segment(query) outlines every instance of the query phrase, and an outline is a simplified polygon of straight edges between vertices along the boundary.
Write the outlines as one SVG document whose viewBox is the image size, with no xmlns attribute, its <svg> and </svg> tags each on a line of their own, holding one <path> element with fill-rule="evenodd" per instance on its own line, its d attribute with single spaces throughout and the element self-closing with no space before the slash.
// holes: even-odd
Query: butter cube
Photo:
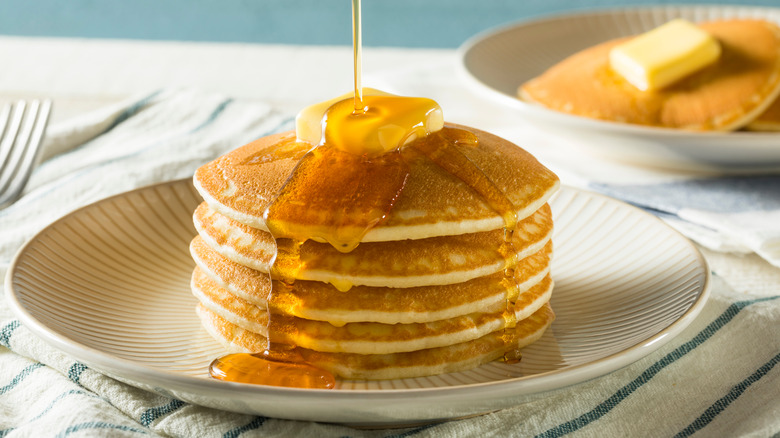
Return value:
<svg viewBox="0 0 780 438">
<path fill-rule="evenodd" d="M 322 102 L 310 105 L 300 111 L 296 117 L 296 136 L 299 141 L 305 142 L 314 145 L 318 145 L 322 138 L 323 127 L 322 126 L 322 119 L 329 108 L 335 104 L 346 99 L 354 98 L 354 92 L 348 92 L 338 97 Z M 382 95 L 391 96 L 393 95 L 373 88 L 363 87 L 363 96 L 376 95 Z"/>
<path fill-rule="evenodd" d="M 665 87 L 691 74 L 716 61 L 720 55 L 721 49 L 717 40 L 709 34 L 688 21 L 681 19 L 676 19 L 615 47 L 610 51 L 609 58 L 610 66 L 630 83 L 642 91 L 657 90 Z"/>
</svg>

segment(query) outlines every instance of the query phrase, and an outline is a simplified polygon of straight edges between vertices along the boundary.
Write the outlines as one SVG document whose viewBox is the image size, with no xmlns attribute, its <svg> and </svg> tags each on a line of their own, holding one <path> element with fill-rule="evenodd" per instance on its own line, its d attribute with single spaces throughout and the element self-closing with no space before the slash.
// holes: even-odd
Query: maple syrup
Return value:
<svg viewBox="0 0 780 438">
<path fill-rule="evenodd" d="M 241 353 L 224 355 L 211 363 L 209 371 L 212 377 L 217 379 L 243 383 L 290 387 L 317 389 L 331 389 L 335 387 L 335 379 L 333 375 L 306 363 L 294 349 L 276 348 L 270 348 L 260 353 L 252 354 Z"/>
<path fill-rule="evenodd" d="M 342 151 L 326 143 L 308 153 L 303 157 L 264 215 L 265 222 L 275 239 L 285 238 L 303 241 L 310 239 L 329 243 L 339 251 L 350 252 L 356 247 L 366 232 L 382 221 L 392 208 L 402 191 L 410 170 L 399 150 L 374 157 L 355 155 Z M 277 263 L 286 261 L 281 256 Z"/>
<path fill-rule="evenodd" d="M 355 113 L 359 113 L 364 112 L 362 82 L 362 27 L 361 0 L 352 0 L 352 20 L 353 42 L 353 67 L 354 89 L 354 104 L 353 108 Z"/>
<path fill-rule="evenodd" d="M 384 93 L 364 95 L 360 82 L 360 0 L 353 0 L 353 32 L 355 75 L 354 99 L 344 99 L 328 107 L 322 119 L 322 135 L 318 142 L 308 149 L 301 145 L 301 137 L 314 138 L 311 119 L 296 125 L 309 127 L 305 135 L 287 139 L 283 146 L 272 152 L 263 151 L 247 159 L 245 164 L 264 163 L 284 158 L 301 158 L 293 171 L 265 212 L 264 220 L 277 245 L 277 251 L 269 274 L 274 285 L 268 297 L 268 347 L 260 353 L 229 354 L 213 361 L 209 370 L 211 376 L 221 380 L 278 386 L 326 389 L 335 387 L 335 379 L 330 373 L 306 363 L 293 345 L 283 345 L 284 337 L 275 332 L 281 324 L 271 321 L 284 304 L 279 302 L 284 294 L 273 291 L 278 287 L 291 287 L 303 263 L 300 254 L 303 242 L 310 239 L 329 243 L 339 251 L 348 252 L 356 248 L 366 233 L 385 219 L 404 189 L 412 161 L 422 156 L 464 182 L 504 219 L 505 241 L 500 251 L 506 262 L 505 281 L 516 283 L 513 267 L 515 251 L 510 239 L 517 223 L 517 209 L 501 189 L 457 147 L 475 147 L 478 143 L 476 136 L 468 131 L 444 126 L 441 108 L 431 99 L 394 96 Z M 508 345 L 512 340 L 510 330 L 516 324 L 511 297 L 518 295 L 510 290 L 507 294 L 504 340 Z M 504 357 L 505 361 L 519 360 L 519 352 L 508 350 Z M 305 117 L 316 118 L 318 113 L 309 111 Z M 352 286 L 333 284 L 342 291 Z M 295 332 L 295 326 L 284 327 Z"/>
</svg>

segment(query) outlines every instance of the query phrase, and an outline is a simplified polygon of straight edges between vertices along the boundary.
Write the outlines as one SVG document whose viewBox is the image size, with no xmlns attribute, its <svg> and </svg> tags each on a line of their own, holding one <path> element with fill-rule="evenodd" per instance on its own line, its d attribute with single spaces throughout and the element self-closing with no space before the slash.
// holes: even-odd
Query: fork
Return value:
<svg viewBox="0 0 780 438">
<path fill-rule="evenodd" d="M 47 99 L 42 101 L 34 100 L 28 104 L 24 101 L 18 101 L 14 105 L 6 104 L 0 112 L 0 209 L 7 207 L 18 199 L 32 172 L 45 131 L 52 105 L 51 101 Z"/>
</svg>

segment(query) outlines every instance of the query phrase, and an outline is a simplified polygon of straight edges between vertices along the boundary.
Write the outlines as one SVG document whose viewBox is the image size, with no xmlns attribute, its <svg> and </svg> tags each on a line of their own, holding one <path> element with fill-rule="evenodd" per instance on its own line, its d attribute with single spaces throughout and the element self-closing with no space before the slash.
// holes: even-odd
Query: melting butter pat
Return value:
<svg viewBox="0 0 780 438">
<path fill-rule="evenodd" d="M 328 109 L 335 104 L 346 99 L 350 99 L 354 98 L 354 93 L 350 92 L 329 100 L 307 106 L 296 115 L 296 136 L 299 141 L 305 142 L 314 145 L 318 145 L 322 139 L 323 131 L 322 121 Z M 371 88 L 363 88 L 363 96 L 374 95 L 381 95 L 392 96 L 392 94 Z"/>
<path fill-rule="evenodd" d="M 363 88 L 362 108 L 356 111 L 353 93 L 349 93 L 334 99 L 307 107 L 300 112 L 296 119 L 296 135 L 298 140 L 314 145 L 327 144 L 340 150 L 357 155 L 377 156 L 400 148 L 418 139 L 440 130 L 445 126 L 441 108 L 435 101 L 425 98 L 399 96 L 369 88 Z"/>
<path fill-rule="evenodd" d="M 721 49 L 717 40 L 709 34 L 688 21 L 681 19 L 675 19 L 659 27 L 619 45 L 612 49 L 609 55 L 610 66 L 630 83 L 639 89 L 645 91 L 657 90 L 668 86 L 716 61 L 720 55 Z"/>
</svg>

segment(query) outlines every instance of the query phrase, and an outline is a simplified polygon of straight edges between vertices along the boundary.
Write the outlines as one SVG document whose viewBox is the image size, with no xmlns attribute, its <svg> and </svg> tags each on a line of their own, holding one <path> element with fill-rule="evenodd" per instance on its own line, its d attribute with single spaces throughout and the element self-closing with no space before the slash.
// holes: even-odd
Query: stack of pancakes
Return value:
<svg viewBox="0 0 780 438">
<path fill-rule="evenodd" d="M 780 103 L 773 104 L 780 95 L 780 29 L 776 24 L 761 20 L 736 19 L 701 23 L 699 27 L 710 33 L 719 41 L 722 51 L 720 58 L 713 64 L 663 89 L 649 92 L 638 90 L 609 67 L 609 50 L 628 39 L 612 40 L 576 53 L 520 87 L 518 92 L 521 99 L 561 112 L 603 120 L 660 127 L 705 131 L 731 131 L 746 127 L 752 130 L 780 130 Z"/>
<path fill-rule="evenodd" d="M 355 250 L 344 254 L 326 243 L 308 240 L 296 247 L 297 270 L 291 284 L 269 276 L 278 247 L 264 223 L 263 214 L 310 145 L 296 141 L 294 132 L 265 137 L 235 150 L 196 170 L 194 185 L 206 201 L 195 210 L 194 221 L 199 234 L 190 245 L 196 265 L 192 278 L 192 291 L 199 301 L 197 311 L 206 330 L 232 352 L 259 352 L 267 347 L 270 332 L 273 342 L 294 345 L 308 363 L 348 379 L 387 379 L 423 376 L 468 369 L 503 356 L 538 339 L 554 318 L 549 303 L 553 284 L 550 275 L 552 220 L 548 199 L 558 188 L 558 178 L 522 149 L 494 135 L 460 126 L 477 135 L 478 145 L 458 148 L 487 175 L 517 208 L 519 221 L 514 233 L 505 233 L 503 219 L 466 184 L 427 159 L 412 160 L 406 185 L 385 220 L 367 232 Z"/>
</svg>

